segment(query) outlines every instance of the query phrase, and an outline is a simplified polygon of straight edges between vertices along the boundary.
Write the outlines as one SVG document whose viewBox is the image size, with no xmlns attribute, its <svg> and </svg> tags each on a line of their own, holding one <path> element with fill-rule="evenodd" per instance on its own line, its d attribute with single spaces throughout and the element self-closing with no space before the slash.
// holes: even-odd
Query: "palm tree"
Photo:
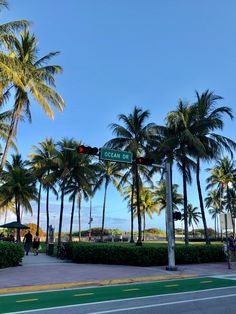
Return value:
<svg viewBox="0 0 236 314">
<path fill-rule="evenodd" d="M 105 145 L 112 148 L 117 149 L 121 149 L 129 151 L 133 153 L 134 160 L 139 156 L 145 152 L 146 144 L 149 134 L 149 129 L 155 125 L 153 123 L 145 124 L 150 114 L 148 110 L 143 111 L 141 108 L 135 106 L 133 112 L 128 115 L 120 114 L 117 119 L 124 125 L 120 125 L 115 123 L 110 124 L 110 127 L 113 133 L 116 137 L 107 142 Z M 131 170 L 133 183 L 136 188 L 137 199 L 139 199 L 139 188 L 140 184 L 139 177 L 139 170 L 137 164 L 133 162 Z M 141 236 L 142 225 L 141 224 L 141 213 L 139 201 L 137 205 L 138 227 L 138 240 L 137 245 L 142 245 Z M 131 201 L 131 230 L 133 230 L 133 205 Z M 132 239 L 132 233 L 131 236 Z"/>
<path fill-rule="evenodd" d="M 20 66 L 18 61 L 12 58 L 12 41 L 16 38 L 15 35 L 17 32 L 28 26 L 29 26 L 29 22 L 25 20 L 18 20 L 16 21 L 11 21 L 0 25 L 0 44 L 2 48 L 2 51 L 0 51 L 0 70 L 1 76 L 0 99 L 0 103 L 2 103 L 8 99 L 9 89 L 10 89 L 9 84 L 13 83 L 17 86 L 24 88 L 24 85 L 21 78 L 18 73 Z M 0 0 L 0 10 L 8 8 L 8 0 Z"/>
<path fill-rule="evenodd" d="M 39 142 L 39 147 L 35 146 L 32 147 L 34 151 L 28 155 L 31 159 L 31 163 L 35 177 L 38 179 L 40 185 L 39 188 L 38 206 L 37 225 L 37 233 L 39 229 L 40 213 L 40 207 L 41 189 L 42 187 L 46 189 L 46 218 L 47 216 L 46 223 L 46 243 L 48 243 L 49 227 L 50 222 L 49 219 L 49 194 L 51 189 L 56 196 L 57 194 L 56 190 L 52 183 L 48 180 L 48 176 L 49 176 L 53 166 L 53 162 L 56 156 L 56 151 L 55 144 L 52 138 L 46 138 L 45 141 Z"/>
<path fill-rule="evenodd" d="M 0 139 L 4 141 L 6 141 L 7 137 L 8 137 L 9 129 L 9 123 L 11 116 L 12 112 L 10 111 L 7 111 L 0 113 Z M 10 144 L 14 150 L 16 150 L 16 146 L 12 139 L 11 143 Z M 0 149 L 2 152 L 2 147 L 0 144 Z"/>
<path fill-rule="evenodd" d="M 4 166 L 6 159 L 10 143 L 12 138 L 17 132 L 18 124 L 24 113 L 29 121 L 31 121 L 31 114 L 30 105 L 31 107 L 30 95 L 41 105 L 43 109 L 50 118 L 54 118 L 54 113 L 51 106 L 52 105 L 60 111 L 63 111 L 64 103 L 63 99 L 55 90 L 55 80 L 54 75 L 62 72 L 62 67 L 55 65 L 45 65 L 50 59 L 58 54 L 58 52 L 52 52 L 39 59 L 38 58 L 38 44 L 34 34 L 31 35 L 28 30 L 25 29 L 20 35 L 20 41 L 16 38 L 12 38 L 12 44 L 14 51 L 11 56 L 11 59 L 19 63 L 19 70 L 17 73 L 23 83 L 23 86 L 19 86 L 13 83 L 12 87 L 15 92 L 15 99 L 13 112 L 11 120 L 9 132 L 1 163 L 1 169 Z"/>
<path fill-rule="evenodd" d="M 160 146 L 160 150 L 163 150 L 168 157 L 172 155 L 177 162 L 177 165 L 182 174 L 183 178 L 184 213 L 185 242 L 186 246 L 189 243 L 188 236 L 187 201 L 188 203 L 187 192 L 187 183 L 191 183 L 191 168 L 195 170 L 195 162 L 189 157 L 201 156 L 205 156 L 205 148 L 197 136 L 196 131 L 195 124 L 196 108 L 180 100 L 176 110 L 169 113 L 167 117 L 166 125 L 166 129 L 164 131 L 164 138 Z"/>
<path fill-rule="evenodd" d="M 196 224 L 196 226 L 199 222 L 199 218 L 201 217 L 201 213 L 197 211 L 199 210 L 198 209 L 197 207 L 193 207 L 193 205 L 192 204 L 188 204 L 187 208 L 188 210 L 188 223 L 189 227 L 192 226 L 193 234 L 194 236 L 194 224 Z M 181 210 L 184 211 L 184 209 Z"/>
<path fill-rule="evenodd" d="M 166 209 L 166 183 L 167 182 L 163 181 L 156 186 L 154 186 L 153 191 L 153 195 L 154 193 L 155 200 L 158 205 L 159 210 L 161 211 L 165 209 Z M 173 210 L 177 210 L 179 209 L 179 205 L 182 205 L 183 203 L 183 195 L 178 193 L 177 191 L 179 186 L 177 185 L 179 184 L 172 184 L 172 206 Z"/>
<path fill-rule="evenodd" d="M 89 156 L 77 154 L 77 158 L 74 159 L 74 165 L 72 165 L 71 177 L 65 189 L 65 193 L 70 195 L 70 201 L 72 201 L 71 219 L 70 226 L 70 233 L 69 238 L 72 242 L 72 233 L 73 223 L 75 204 L 76 197 L 77 197 L 79 213 L 79 241 L 81 238 L 81 221 L 80 217 L 81 211 L 81 203 L 82 197 L 87 201 L 92 192 L 92 188 L 96 181 L 96 166 L 93 164 L 91 164 L 91 157 Z"/>
<path fill-rule="evenodd" d="M 221 135 L 214 133 L 216 129 L 222 130 L 224 126 L 223 116 L 226 115 L 233 119 L 232 110 L 228 107 L 224 106 L 220 107 L 216 107 L 216 102 L 222 99 L 222 97 L 214 94 L 214 93 L 207 90 L 200 95 L 197 91 L 196 93 L 197 101 L 195 105 L 196 109 L 196 121 L 195 123 L 197 131 L 197 135 L 199 139 L 203 144 L 205 148 L 206 154 L 205 156 L 197 156 L 196 178 L 201 212 L 205 235 L 206 243 L 209 243 L 209 239 L 208 235 L 202 194 L 200 180 L 200 162 L 201 158 L 207 161 L 218 158 L 224 148 L 231 153 L 231 149 L 236 149 L 236 143 L 230 139 Z"/>
<path fill-rule="evenodd" d="M 121 171 L 123 167 L 121 164 L 108 161 L 100 161 L 96 166 L 97 169 L 98 179 L 94 190 L 95 192 L 102 187 L 103 182 L 105 186 L 104 195 L 103 208 L 102 219 L 101 240 L 102 242 L 103 240 L 104 233 L 105 217 L 106 205 L 107 193 L 108 187 L 110 183 L 114 183 L 112 184 L 120 191 L 121 191 L 118 180 L 121 180 L 122 176 L 122 175 Z"/>
<path fill-rule="evenodd" d="M 154 195 L 150 188 L 145 187 L 141 187 L 143 188 L 140 191 L 140 202 L 141 210 L 143 218 L 143 236 L 142 241 L 146 240 L 145 239 L 146 220 L 145 218 L 147 213 L 151 220 L 152 219 L 153 213 L 157 213 L 159 216 L 160 212 L 160 209 L 159 211 L 158 206 L 154 198 Z M 137 211 L 135 211 L 135 214 L 137 214 Z"/>
<path fill-rule="evenodd" d="M 216 233 L 218 229 L 218 217 L 221 212 L 222 214 L 222 202 L 220 194 L 218 190 L 213 190 L 209 192 L 207 197 L 205 199 L 205 204 L 207 209 L 208 207 L 210 215 L 213 217 L 211 218 L 215 220 L 215 239 L 216 237 Z"/>
<path fill-rule="evenodd" d="M 211 189 L 215 187 L 221 194 L 226 200 L 226 205 L 228 210 L 231 214 L 232 216 L 232 208 L 231 204 L 230 191 L 231 185 L 235 184 L 236 182 L 236 172 L 235 161 L 231 160 L 230 160 L 228 156 L 226 156 L 217 161 L 215 167 L 211 169 L 207 169 L 211 172 L 211 175 L 207 178 L 208 186 L 207 184 L 207 189 Z M 232 218 L 233 229 L 233 233 L 235 233 L 235 230 L 234 221 Z"/>
<path fill-rule="evenodd" d="M 6 162 L 6 170 L 3 171 L 2 176 L 3 183 L 0 187 L 0 192 L 1 206 L 6 206 L 13 201 L 15 202 L 15 208 L 16 212 L 17 222 L 21 223 L 21 210 L 26 209 L 33 211 L 30 202 L 32 200 L 37 200 L 37 190 L 35 186 L 35 181 L 34 177 L 30 171 L 26 167 L 27 163 L 21 159 L 21 155 L 12 155 L 12 163 Z M 18 229 L 17 237 L 17 241 L 20 242 L 20 233 Z"/>
<path fill-rule="evenodd" d="M 64 199 L 66 190 L 66 186 L 70 180 L 72 171 L 73 171 L 73 167 L 75 163 L 75 159 L 77 158 L 77 154 L 74 150 L 78 144 L 75 140 L 71 139 L 69 140 L 64 138 L 57 144 L 58 148 L 56 152 L 56 158 L 54 158 L 52 168 L 52 172 L 47 176 L 47 180 L 53 184 L 59 184 L 61 195 L 60 216 L 59 220 L 58 241 L 58 248 L 61 244 L 61 236 L 63 219 L 64 205 Z"/>
</svg>

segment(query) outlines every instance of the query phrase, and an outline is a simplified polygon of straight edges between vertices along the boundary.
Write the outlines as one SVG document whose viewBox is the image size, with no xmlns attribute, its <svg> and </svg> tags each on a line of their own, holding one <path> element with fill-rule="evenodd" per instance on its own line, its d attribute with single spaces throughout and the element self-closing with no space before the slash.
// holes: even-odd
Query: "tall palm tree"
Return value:
<svg viewBox="0 0 236 314">
<path fill-rule="evenodd" d="M 224 124 L 223 117 L 226 115 L 232 119 L 233 119 L 232 109 L 226 106 L 216 107 L 216 103 L 221 100 L 223 100 L 221 96 L 216 95 L 208 90 L 207 90 L 200 95 L 197 91 L 196 96 L 197 100 L 194 106 L 196 107 L 196 119 L 195 123 L 197 131 L 197 135 L 199 139 L 203 144 L 205 148 L 206 154 L 205 156 L 197 156 L 196 178 L 201 212 L 204 229 L 205 234 L 206 242 L 209 243 L 209 239 L 207 229 L 207 225 L 205 215 L 200 179 L 200 164 L 201 158 L 208 161 L 213 159 L 217 159 L 224 149 L 231 153 L 231 149 L 236 149 L 236 143 L 230 139 L 222 135 L 214 133 L 216 129 L 223 130 Z"/>
<path fill-rule="evenodd" d="M 222 196 L 225 197 L 226 201 L 226 205 L 228 210 L 231 214 L 231 216 L 233 211 L 232 208 L 230 195 L 230 191 L 231 185 L 232 185 L 236 183 L 236 169 L 235 162 L 234 160 L 230 160 L 228 156 L 226 156 L 217 161 L 215 167 L 211 169 L 207 169 L 211 172 L 211 175 L 207 178 L 208 186 L 207 184 L 207 189 L 211 189 L 215 187 Z M 234 221 L 232 218 L 233 232 L 234 234 L 235 232 L 235 228 Z"/>
<path fill-rule="evenodd" d="M 215 238 L 218 228 L 218 217 L 221 212 L 222 214 L 222 205 L 225 206 L 222 203 L 221 196 L 218 190 L 211 190 L 213 191 L 209 191 L 208 195 L 205 199 L 205 204 L 206 208 L 208 208 L 211 215 L 215 222 Z"/>
<path fill-rule="evenodd" d="M 155 125 L 152 123 L 146 124 L 147 119 L 148 119 L 150 114 L 148 110 L 143 110 L 139 107 L 135 106 L 132 113 L 128 115 L 121 114 L 118 116 L 118 120 L 121 121 L 122 125 L 115 123 L 110 124 L 110 127 L 115 137 L 113 138 L 105 144 L 108 147 L 116 149 L 121 149 L 129 151 L 133 153 L 134 159 L 139 156 L 145 152 L 146 144 L 149 134 L 149 129 Z M 136 187 L 137 200 L 139 197 L 139 188 L 140 184 L 139 179 L 139 171 L 137 163 L 133 163 L 131 168 L 133 183 Z M 141 212 L 139 202 L 138 203 L 137 211 L 138 221 L 138 240 L 137 245 L 142 245 L 141 236 L 142 225 L 141 224 Z M 131 201 L 131 231 L 133 228 L 133 205 Z"/>
<path fill-rule="evenodd" d="M 21 211 L 24 208 L 33 211 L 30 202 L 32 200 L 37 200 L 37 190 L 35 186 L 35 181 L 34 177 L 30 171 L 26 167 L 26 162 L 22 160 L 20 155 L 12 155 L 12 163 L 6 162 L 6 170 L 3 171 L 2 176 L 3 183 L 0 187 L 0 198 L 2 201 L 1 206 L 6 206 L 13 201 L 15 202 L 15 208 L 16 212 L 17 222 L 21 223 Z M 20 233 L 18 229 L 17 237 L 17 241 L 20 242 Z"/>
<path fill-rule="evenodd" d="M 105 218 L 106 204 L 107 196 L 107 192 L 109 184 L 111 183 L 120 191 L 122 190 L 119 186 L 119 181 L 117 180 L 121 180 L 122 176 L 122 175 L 121 171 L 123 166 L 121 164 L 108 161 L 100 161 L 96 166 L 97 170 L 98 178 L 95 188 L 95 192 L 99 189 L 100 189 L 103 184 L 105 185 L 104 190 L 103 210 L 102 215 L 102 222 L 101 237 L 101 241 L 103 241 L 104 232 Z"/>
<path fill-rule="evenodd" d="M 58 74 L 62 72 L 62 68 L 57 65 L 45 65 L 50 59 L 58 54 L 58 52 L 52 52 L 38 59 L 38 44 L 34 34 L 31 35 L 28 30 L 25 29 L 20 35 L 20 41 L 16 38 L 12 38 L 12 44 L 14 51 L 11 56 L 13 60 L 19 63 L 19 70 L 17 73 L 23 83 L 23 86 L 13 85 L 14 94 L 15 98 L 13 112 L 11 120 L 9 132 L 1 163 L 1 169 L 4 166 L 12 137 L 16 134 L 19 122 L 23 114 L 25 114 L 28 120 L 31 121 L 31 106 L 30 95 L 41 105 L 43 109 L 50 118 L 55 117 L 51 105 L 60 111 L 63 111 L 64 103 L 63 98 L 55 91 L 55 74 Z"/>
<path fill-rule="evenodd" d="M 166 124 L 166 136 L 160 148 L 168 151 L 173 154 L 174 157 L 177 162 L 177 165 L 182 174 L 183 178 L 184 213 L 185 242 L 185 244 L 189 244 L 188 233 L 188 222 L 187 215 L 188 214 L 187 207 L 188 202 L 187 193 L 187 182 L 191 183 L 191 173 L 190 168 L 195 169 L 195 162 L 190 158 L 198 156 L 205 156 L 205 147 L 197 136 L 196 131 L 195 124 L 196 108 L 180 100 L 176 110 L 169 113 L 167 117 Z"/>
<path fill-rule="evenodd" d="M 53 165 L 52 167 L 53 171 L 47 177 L 48 181 L 54 184 L 58 184 L 60 188 L 61 196 L 60 215 L 59 219 L 58 240 L 58 248 L 61 244 L 61 236 L 63 219 L 64 205 L 64 199 L 66 190 L 66 186 L 71 178 L 71 174 L 73 170 L 73 166 L 75 165 L 75 161 L 77 158 L 77 152 L 73 151 L 78 144 L 75 140 L 71 139 L 69 140 L 64 138 L 57 144 L 58 148 L 56 153 L 56 157 L 53 161 Z"/>
<path fill-rule="evenodd" d="M 43 141 L 39 142 L 39 146 L 32 146 L 34 152 L 30 153 L 29 156 L 31 159 L 31 163 L 35 177 L 38 179 L 40 185 L 39 188 L 38 206 L 37 225 L 37 233 L 39 229 L 40 213 L 40 208 L 41 188 L 43 187 L 46 191 L 46 243 L 48 243 L 49 229 L 50 220 L 49 219 L 49 196 L 51 189 L 56 196 L 57 194 L 56 190 L 52 183 L 48 180 L 48 176 L 49 176 L 53 166 L 53 162 L 56 157 L 56 151 L 55 144 L 52 138 L 47 138 Z"/>
<path fill-rule="evenodd" d="M 12 41 L 16 38 L 16 34 L 25 27 L 29 26 L 29 22 L 25 20 L 17 20 L 15 21 L 11 21 L 0 25 L 0 47 L 2 48 L 0 52 L 0 73 L 1 77 L 0 98 L 0 103 L 2 103 L 8 99 L 9 85 L 13 83 L 17 86 L 24 88 L 24 85 L 18 71 L 19 71 L 20 67 L 19 62 L 12 58 Z M 8 9 L 8 0 L 0 0 L 0 12 L 4 9 Z"/>
<path fill-rule="evenodd" d="M 70 201 L 72 201 L 71 219 L 70 226 L 70 231 L 69 238 L 72 242 L 72 233 L 73 223 L 75 204 L 76 197 L 77 197 L 79 213 L 79 241 L 81 238 L 81 221 L 80 217 L 81 211 L 81 203 L 82 197 L 87 201 L 92 192 L 92 188 L 96 181 L 96 168 L 95 164 L 91 164 L 92 160 L 90 156 L 82 155 L 78 154 L 74 161 L 73 169 L 71 172 L 71 177 L 65 189 L 66 194 L 70 194 Z"/>
</svg>

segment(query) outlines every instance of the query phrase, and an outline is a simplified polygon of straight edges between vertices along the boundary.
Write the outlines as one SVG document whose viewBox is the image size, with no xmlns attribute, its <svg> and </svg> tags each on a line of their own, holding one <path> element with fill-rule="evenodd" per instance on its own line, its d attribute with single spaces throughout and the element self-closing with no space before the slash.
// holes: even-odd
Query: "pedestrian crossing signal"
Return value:
<svg viewBox="0 0 236 314">
<path fill-rule="evenodd" d="M 142 157 L 136 157 L 135 161 L 137 165 L 138 164 L 147 165 L 152 165 L 154 163 L 154 159 Z"/>
<path fill-rule="evenodd" d="M 81 145 L 79 146 L 78 146 L 76 150 L 77 150 L 78 153 L 86 154 L 91 155 L 97 155 L 98 151 L 98 148 L 97 147 L 93 147 Z"/>
<path fill-rule="evenodd" d="M 176 220 L 181 220 L 182 216 L 180 212 L 173 212 L 173 219 Z"/>
</svg>

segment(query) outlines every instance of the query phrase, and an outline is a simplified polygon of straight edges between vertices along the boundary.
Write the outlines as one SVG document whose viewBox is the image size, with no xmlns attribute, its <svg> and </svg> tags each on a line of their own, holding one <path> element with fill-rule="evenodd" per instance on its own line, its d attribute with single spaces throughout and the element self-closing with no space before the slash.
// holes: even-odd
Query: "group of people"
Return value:
<svg viewBox="0 0 236 314">
<path fill-rule="evenodd" d="M 11 233 L 6 236 L 2 233 L 0 233 L 0 240 L 5 241 L 11 242 L 15 242 L 15 238 L 13 234 Z"/>
<path fill-rule="evenodd" d="M 30 250 L 31 250 L 31 247 L 33 247 L 34 255 L 38 255 L 38 251 L 40 243 L 40 238 L 38 232 L 36 232 L 36 234 L 33 239 L 33 237 L 30 231 L 28 231 L 28 232 L 25 236 L 23 241 L 24 243 L 24 247 L 26 254 L 27 255 L 28 255 Z"/>
</svg>

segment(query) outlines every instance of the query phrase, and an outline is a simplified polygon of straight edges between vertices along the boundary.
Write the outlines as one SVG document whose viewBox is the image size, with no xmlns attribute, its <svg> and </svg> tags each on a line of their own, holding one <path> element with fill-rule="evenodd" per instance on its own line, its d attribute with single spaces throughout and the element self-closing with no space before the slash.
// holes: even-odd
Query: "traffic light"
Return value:
<svg viewBox="0 0 236 314">
<path fill-rule="evenodd" d="M 173 212 L 173 219 L 176 220 L 181 220 L 182 217 L 181 212 Z"/>
<path fill-rule="evenodd" d="M 136 164 L 148 165 L 152 165 L 154 163 L 154 159 L 142 157 L 136 157 L 135 160 Z"/>
<path fill-rule="evenodd" d="M 93 147 L 81 145 L 79 146 L 78 146 L 76 150 L 77 150 L 78 153 L 86 154 L 91 155 L 97 155 L 98 151 L 98 148 L 97 147 Z"/>
</svg>

